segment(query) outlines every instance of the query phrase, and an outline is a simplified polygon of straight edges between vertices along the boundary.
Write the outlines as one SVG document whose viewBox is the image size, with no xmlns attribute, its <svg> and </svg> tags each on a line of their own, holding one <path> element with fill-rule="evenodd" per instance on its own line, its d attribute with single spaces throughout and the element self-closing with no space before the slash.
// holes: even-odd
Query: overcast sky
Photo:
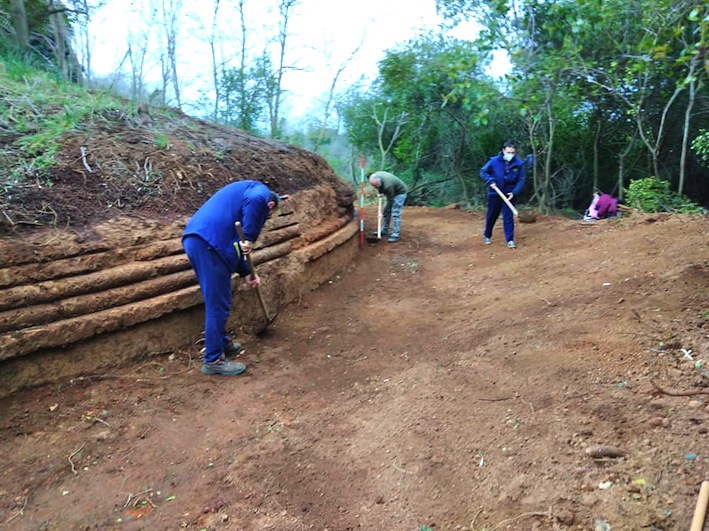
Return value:
<svg viewBox="0 0 709 531">
<path fill-rule="evenodd" d="M 284 77 L 283 86 L 290 93 L 287 99 L 293 115 L 303 114 L 313 101 L 328 90 L 339 67 L 361 45 L 359 50 L 338 81 L 338 89 L 343 90 L 362 75 L 372 78 L 377 72 L 376 65 L 386 50 L 415 37 L 422 29 L 436 29 L 441 21 L 435 13 L 435 0 L 303 0 L 295 9 L 289 24 L 289 37 L 286 63 L 297 66 Z M 209 51 L 204 37 L 211 24 L 213 2 L 206 0 L 183 0 L 178 47 L 178 70 L 186 94 L 195 97 L 200 87 L 204 88 L 211 78 Z M 149 0 L 110 0 L 105 8 L 94 16 L 92 32 L 96 39 L 92 57 L 93 71 L 102 74 L 114 73 L 126 52 L 129 31 L 137 32 L 140 25 L 137 11 Z M 245 10 L 255 49 L 261 46 L 256 40 L 264 39 L 277 30 L 278 21 L 277 0 L 245 0 Z M 238 39 L 238 22 L 227 1 L 220 4 L 224 34 L 232 28 Z M 475 29 L 471 24 L 456 29 L 455 36 L 462 38 L 475 38 Z M 159 79 L 159 68 L 156 63 L 150 75 L 154 79 Z M 128 72 L 128 64 L 123 69 Z"/>
</svg>

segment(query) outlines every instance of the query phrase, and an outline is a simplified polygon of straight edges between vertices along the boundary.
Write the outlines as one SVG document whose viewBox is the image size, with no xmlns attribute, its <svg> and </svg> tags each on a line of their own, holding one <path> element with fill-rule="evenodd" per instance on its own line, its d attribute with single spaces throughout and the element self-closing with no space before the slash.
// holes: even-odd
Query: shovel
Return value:
<svg viewBox="0 0 709 531">
<path fill-rule="evenodd" d="M 260 286 L 256 286 L 256 292 L 259 303 L 266 322 L 262 329 L 256 332 L 256 335 L 260 335 L 266 332 L 268 326 L 277 318 L 277 313 L 271 317 L 266 307 L 263 295 L 260 289 Z M 246 259 L 253 276 L 257 276 L 257 273 L 251 257 L 250 253 L 246 255 Z M 241 224 L 238 220 L 235 225 L 240 241 L 244 241 L 245 240 Z"/>
<path fill-rule="evenodd" d="M 381 239 L 381 235 L 383 220 L 383 196 L 379 194 L 378 199 L 378 203 L 377 226 L 377 232 L 372 234 L 367 235 L 366 238 L 369 243 L 376 243 Z"/>
</svg>

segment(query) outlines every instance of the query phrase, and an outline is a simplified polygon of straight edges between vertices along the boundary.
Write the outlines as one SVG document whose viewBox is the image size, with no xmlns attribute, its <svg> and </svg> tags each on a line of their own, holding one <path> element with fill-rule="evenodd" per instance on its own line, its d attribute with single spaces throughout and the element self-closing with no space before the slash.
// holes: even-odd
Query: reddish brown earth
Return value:
<svg viewBox="0 0 709 531">
<path fill-rule="evenodd" d="M 7 529 L 286 530 L 594 530 L 687 530 L 691 521 L 701 481 L 709 478 L 709 374 L 709 220 L 658 214 L 597 223 L 545 218 L 518 226 L 518 250 L 505 249 L 497 228 L 493 246 L 481 245 L 481 214 L 449 209 L 406 208 L 401 243 L 368 245 L 342 274 L 283 309 L 266 337 L 243 337 L 248 375 L 231 379 L 201 376 L 194 345 L 118 368 L 16 393 L 0 402 L 0 521 Z M 595 459 L 586 453 L 601 445 L 620 449 L 624 456 Z"/>
</svg>

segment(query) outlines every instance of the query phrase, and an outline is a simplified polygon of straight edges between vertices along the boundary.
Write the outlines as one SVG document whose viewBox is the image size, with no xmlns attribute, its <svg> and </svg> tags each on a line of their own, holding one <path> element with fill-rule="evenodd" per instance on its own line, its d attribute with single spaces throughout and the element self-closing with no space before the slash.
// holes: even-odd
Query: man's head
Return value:
<svg viewBox="0 0 709 531">
<path fill-rule="evenodd" d="M 372 187 L 377 188 L 380 186 L 381 182 L 381 178 L 373 174 L 369 176 L 369 182 Z"/>
<path fill-rule="evenodd" d="M 506 141 L 503 145 L 502 152 L 503 157 L 505 161 L 509 162 L 514 159 L 516 152 L 516 146 L 514 142 L 510 141 Z"/>
<path fill-rule="evenodd" d="M 279 195 L 272 191 L 270 191 L 269 199 L 268 204 L 269 208 L 269 212 L 268 217 L 270 218 L 272 215 L 275 209 L 278 208 L 279 202 Z"/>
</svg>

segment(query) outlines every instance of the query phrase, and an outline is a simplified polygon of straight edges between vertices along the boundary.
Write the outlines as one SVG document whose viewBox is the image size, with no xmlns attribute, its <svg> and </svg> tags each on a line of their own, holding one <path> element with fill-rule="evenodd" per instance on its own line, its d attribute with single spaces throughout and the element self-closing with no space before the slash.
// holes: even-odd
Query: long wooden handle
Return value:
<svg viewBox="0 0 709 531">
<path fill-rule="evenodd" d="M 707 507 L 709 503 L 709 481 L 702 481 L 694 515 L 691 526 L 690 531 L 701 531 L 703 530 L 707 512 Z"/>
<path fill-rule="evenodd" d="M 518 211 L 503 192 L 493 183 L 491 186 L 495 191 L 501 198 L 510 209 L 514 216 L 518 216 Z"/>
<path fill-rule="evenodd" d="M 263 296 L 260 289 L 260 286 L 256 286 L 256 292 L 259 302 L 262 311 L 267 322 L 271 320 L 267 309 L 265 303 Z M 257 276 L 256 270 L 251 257 L 251 253 L 245 255 L 248 264 L 252 274 L 252 276 Z M 244 235 L 241 224 L 238 220 L 235 225 L 240 241 L 245 241 Z"/>
<path fill-rule="evenodd" d="M 377 229 L 377 238 L 381 238 L 382 225 L 383 219 L 383 209 L 382 211 L 383 203 L 383 199 L 382 195 L 378 195 L 378 209 L 377 224 L 378 222 Z"/>
</svg>

